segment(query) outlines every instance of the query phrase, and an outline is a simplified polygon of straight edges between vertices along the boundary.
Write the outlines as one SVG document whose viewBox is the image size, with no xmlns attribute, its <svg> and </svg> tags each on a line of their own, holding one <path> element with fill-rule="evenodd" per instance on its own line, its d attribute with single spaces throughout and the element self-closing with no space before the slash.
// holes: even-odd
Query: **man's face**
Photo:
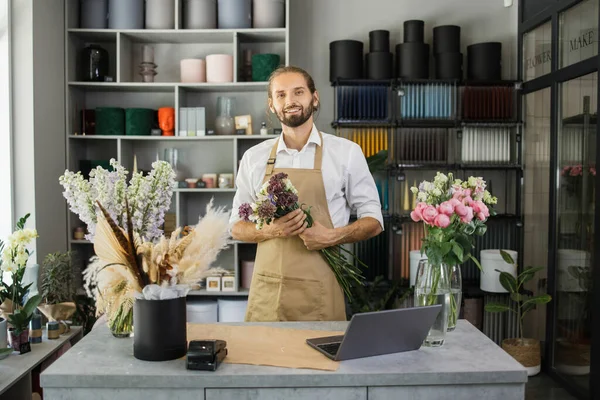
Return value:
<svg viewBox="0 0 600 400">
<path fill-rule="evenodd" d="M 290 72 L 279 75 L 272 81 L 271 90 L 272 97 L 269 101 L 270 109 L 275 113 L 282 124 L 289 127 L 294 128 L 301 126 L 311 118 L 314 111 L 315 104 L 318 104 L 318 93 L 311 94 L 305 79 L 302 74 Z"/>
</svg>

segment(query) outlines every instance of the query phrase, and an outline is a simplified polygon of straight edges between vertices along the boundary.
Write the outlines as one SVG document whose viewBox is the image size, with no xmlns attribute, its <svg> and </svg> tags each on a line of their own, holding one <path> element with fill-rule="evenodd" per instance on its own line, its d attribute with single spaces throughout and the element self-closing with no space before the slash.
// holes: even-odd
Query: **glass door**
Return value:
<svg viewBox="0 0 600 400">
<path fill-rule="evenodd" d="M 594 256 L 594 230 L 596 155 L 596 134 L 598 73 L 596 72 L 559 84 L 558 151 L 556 229 L 557 237 L 554 302 L 555 300 L 553 353 L 552 368 L 564 378 L 585 391 L 589 390 L 591 334 L 592 267 Z"/>
</svg>

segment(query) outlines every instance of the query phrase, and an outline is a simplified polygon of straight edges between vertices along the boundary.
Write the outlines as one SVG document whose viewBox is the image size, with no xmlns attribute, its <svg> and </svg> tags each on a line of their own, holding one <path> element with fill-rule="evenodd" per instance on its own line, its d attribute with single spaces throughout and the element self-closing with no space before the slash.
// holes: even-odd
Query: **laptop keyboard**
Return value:
<svg viewBox="0 0 600 400">
<path fill-rule="evenodd" d="M 317 345 L 317 347 L 321 349 L 327 353 L 333 356 L 335 356 L 336 355 L 341 344 L 341 342 L 337 342 L 335 343 L 329 343 Z"/>
</svg>

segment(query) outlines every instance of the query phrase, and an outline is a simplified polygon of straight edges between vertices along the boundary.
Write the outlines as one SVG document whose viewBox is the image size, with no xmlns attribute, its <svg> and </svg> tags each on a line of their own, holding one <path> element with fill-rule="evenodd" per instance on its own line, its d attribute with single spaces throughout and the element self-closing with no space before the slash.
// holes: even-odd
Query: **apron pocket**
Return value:
<svg viewBox="0 0 600 400">
<path fill-rule="evenodd" d="M 323 320 L 324 308 L 324 300 L 325 294 L 323 285 L 321 281 L 283 277 L 282 282 L 279 316 L 281 321 L 318 321 Z"/>
<path fill-rule="evenodd" d="M 262 274 L 262 273 L 255 272 L 252 279 L 251 290 L 249 300 L 247 318 L 248 321 L 278 321 L 278 316 L 277 312 L 278 306 L 278 296 L 281 283 L 281 278 Z"/>
</svg>

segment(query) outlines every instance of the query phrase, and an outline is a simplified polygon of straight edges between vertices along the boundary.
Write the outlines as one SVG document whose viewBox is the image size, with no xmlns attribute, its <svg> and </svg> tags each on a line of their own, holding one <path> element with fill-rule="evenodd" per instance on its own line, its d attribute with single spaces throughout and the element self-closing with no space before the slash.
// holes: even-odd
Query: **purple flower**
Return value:
<svg viewBox="0 0 600 400">
<path fill-rule="evenodd" d="M 269 220 L 274 218 L 276 210 L 276 206 L 270 202 L 265 201 L 258 206 L 257 213 L 260 219 L 265 220 Z"/>
<path fill-rule="evenodd" d="M 268 193 L 273 196 L 278 196 L 283 192 L 284 188 L 283 182 L 279 180 L 270 180 L 267 190 Z"/>
<path fill-rule="evenodd" d="M 243 219 L 245 221 L 249 221 L 250 214 L 251 216 L 252 214 L 252 208 L 250 204 L 248 203 L 243 203 L 239 208 L 239 217 Z"/>
<path fill-rule="evenodd" d="M 292 207 L 298 200 L 298 196 L 295 194 L 291 192 L 281 192 L 277 197 L 276 205 L 278 208 L 282 208 L 286 209 Z"/>
<path fill-rule="evenodd" d="M 283 173 L 278 173 L 276 174 L 270 178 L 270 181 L 282 181 L 282 180 L 287 178 L 288 176 L 287 174 Z"/>
</svg>

